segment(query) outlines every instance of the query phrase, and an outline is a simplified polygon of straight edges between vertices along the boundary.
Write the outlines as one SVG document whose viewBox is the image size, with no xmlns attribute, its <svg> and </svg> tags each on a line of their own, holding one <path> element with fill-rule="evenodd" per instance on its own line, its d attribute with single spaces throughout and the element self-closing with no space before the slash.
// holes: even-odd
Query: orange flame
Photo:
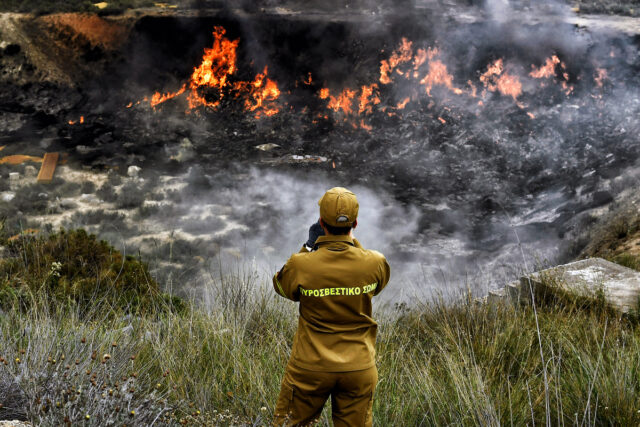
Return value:
<svg viewBox="0 0 640 427">
<path fill-rule="evenodd" d="M 84 116 L 80 116 L 79 120 L 78 121 L 70 120 L 68 122 L 69 125 L 84 124 L 85 120 Z"/>
<path fill-rule="evenodd" d="M 262 73 L 257 74 L 252 82 L 238 81 L 232 84 L 229 80 L 236 72 L 237 51 L 239 40 L 230 40 L 225 37 L 226 31 L 223 27 L 216 26 L 213 32 L 214 40 L 212 48 L 205 48 L 203 57 L 199 66 L 194 69 L 188 83 L 183 84 L 178 91 L 163 94 L 157 91 L 148 102 L 153 108 L 188 91 L 188 111 L 201 107 L 217 108 L 226 94 L 232 94 L 234 98 L 245 97 L 244 106 L 246 111 L 255 112 L 256 119 L 265 116 L 273 116 L 281 110 L 276 104 L 280 91 L 276 82 L 267 77 L 268 70 L 266 66 Z M 199 92 L 204 89 L 209 97 Z"/>
<path fill-rule="evenodd" d="M 412 42 L 405 38 L 402 38 L 400 47 L 394 51 L 389 59 L 381 61 L 379 82 L 383 84 L 388 84 L 392 82 L 390 75 L 394 70 L 400 74 L 404 73 L 396 68 L 400 65 L 411 61 L 413 57 Z"/>
<path fill-rule="evenodd" d="M 410 97 L 408 97 L 404 99 L 404 100 L 397 104 L 396 108 L 400 110 L 404 109 L 406 106 L 410 101 Z"/>
<path fill-rule="evenodd" d="M 480 80 L 488 90 L 493 92 L 497 91 L 503 95 L 507 96 L 511 96 L 514 100 L 522 94 L 522 85 L 518 77 L 504 72 L 503 59 L 498 59 L 492 64 L 488 66 L 487 71 L 480 76 Z"/>
<path fill-rule="evenodd" d="M 152 95 L 150 102 L 151 107 L 155 108 L 156 106 L 180 95 L 185 92 L 186 88 L 186 83 L 181 89 L 176 92 L 172 93 L 161 94 L 160 92 L 157 92 Z"/>
<path fill-rule="evenodd" d="M 377 91 L 378 85 L 374 83 L 374 84 L 368 86 L 364 84 L 361 88 L 361 94 L 359 98 L 359 108 L 358 113 L 361 114 L 363 113 L 370 114 L 373 112 L 372 108 L 372 104 L 376 105 L 380 103 L 380 100 L 378 96 L 373 94 L 375 89 Z"/>
<path fill-rule="evenodd" d="M 265 66 L 263 73 L 257 75 L 256 79 L 249 85 L 250 98 L 245 101 L 245 109 L 252 112 L 261 109 L 263 110 L 256 113 L 256 118 L 260 118 L 263 114 L 267 116 L 273 116 L 279 112 L 279 107 L 274 103 L 279 97 L 280 91 L 276 83 L 272 80 L 267 78 L 268 68 Z"/>
<path fill-rule="evenodd" d="M 595 84 L 596 82 L 597 87 L 602 88 L 604 84 L 604 80 L 607 79 L 607 73 L 606 69 L 602 68 L 597 68 L 596 70 L 597 74 L 594 78 Z"/>
<path fill-rule="evenodd" d="M 313 73 L 309 72 L 306 80 L 305 80 L 302 82 L 306 85 L 311 85 L 313 83 L 312 74 Z"/>
<path fill-rule="evenodd" d="M 365 130 L 367 131 L 371 131 L 373 128 L 372 126 L 365 123 L 364 120 L 361 120 L 360 123 L 360 127 Z"/>
<path fill-rule="evenodd" d="M 349 89 L 344 89 L 338 97 L 330 96 L 330 100 L 328 106 L 328 108 L 336 112 L 343 110 L 344 114 L 348 115 L 352 113 L 352 102 L 357 92 Z"/>
<path fill-rule="evenodd" d="M 449 74 L 446 65 L 438 59 L 433 61 L 429 62 L 429 69 L 428 73 L 420 82 L 420 84 L 424 85 L 427 93 L 430 97 L 431 93 L 431 89 L 436 85 L 440 85 L 445 87 L 457 94 L 462 94 L 461 90 L 453 87 L 453 76 Z"/>
<path fill-rule="evenodd" d="M 539 79 L 552 77 L 556 75 L 555 68 L 560 62 L 559 58 L 555 54 L 549 58 L 547 58 L 544 65 L 537 69 L 532 65 L 532 70 L 528 75 L 534 78 Z"/>
</svg>

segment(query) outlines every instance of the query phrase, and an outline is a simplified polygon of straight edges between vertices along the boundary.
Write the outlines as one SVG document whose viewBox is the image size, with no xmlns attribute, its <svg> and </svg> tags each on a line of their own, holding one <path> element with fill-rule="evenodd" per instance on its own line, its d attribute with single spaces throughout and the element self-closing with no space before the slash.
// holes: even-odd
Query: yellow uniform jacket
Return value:
<svg viewBox="0 0 640 427">
<path fill-rule="evenodd" d="M 277 293 L 286 298 L 300 302 L 298 327 L 293 343 L 290 363 L 302 369 L 325 372 L 342 372 L 366 369 L 375 365 L 375 346 L 377 323 L 372 317 L 372 297 L 380 293 L 389 281 L 390 268 L 384 256 L 376 251 L 363 249 L 359 242 L 349 236 L 320 236 L 316 242 L 317 251 L 309 252 L 303 247 L 300 253 L 292 255 L 285 265 L 273 278 L 274 287 Z"/>
</svg>

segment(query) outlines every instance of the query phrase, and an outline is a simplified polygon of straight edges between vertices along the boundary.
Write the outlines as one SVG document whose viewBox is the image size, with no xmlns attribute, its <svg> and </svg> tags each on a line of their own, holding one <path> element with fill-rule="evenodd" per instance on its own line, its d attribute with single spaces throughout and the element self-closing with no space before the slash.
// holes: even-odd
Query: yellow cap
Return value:
<svg viewBox="0 0 640 427">
<path fill-rule="evenodd" d="M 356 197 L 354 193 L 342 187 L 334 187 L 325 193 L 318 203 L 320 207 L 320 216 L 325 223 L 331 226 L 338 227 L 353 227 L 358 215 L 359 205 Z"/>
</svg>

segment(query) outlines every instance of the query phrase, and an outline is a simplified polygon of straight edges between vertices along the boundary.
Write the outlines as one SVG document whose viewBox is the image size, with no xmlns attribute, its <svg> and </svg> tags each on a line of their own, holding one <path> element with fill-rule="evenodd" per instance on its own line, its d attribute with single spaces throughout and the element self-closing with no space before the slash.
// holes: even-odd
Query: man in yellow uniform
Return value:
<svg viewBox="0 0 640 427">
<path fill-rule="evenodd" d="M 372 297 L 380 293 L 389 281 L 390 269 L 384 256 L 378 252 L 364 249 L 350 232 L 356 227 L 359 206 L 356 196 L 345 188 L 337 187 L 328 190 L 320 200 L 320 221 L 311 227 L 309 240 L 299 253 L 292 255 L 285 265 L 273 278 L 274 289 L 281 296 L 300 303 L 298 328 L 293 342 L 291 355 L 283 380 L 275 411 L 274 425 L 296 426 L 311 425 L 317 420 L 327 399 L 331 396 L 332 417 L 335 427 L 352 426 L 371 426 L 373 395 L 378 378 L 375 363 L 375 345 L 377 324 L 372 317 Z"/>
</svg>

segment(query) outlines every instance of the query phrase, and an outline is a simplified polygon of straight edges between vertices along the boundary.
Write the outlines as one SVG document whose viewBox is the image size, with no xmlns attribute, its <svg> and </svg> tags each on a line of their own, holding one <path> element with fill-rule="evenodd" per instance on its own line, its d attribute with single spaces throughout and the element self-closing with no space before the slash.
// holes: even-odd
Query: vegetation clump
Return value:
<svg viewBox="0 0 640 427">
<path fill-rule="evenodd" d="M 158 284 L 151 276 L 147 265 L 139 259 L 130 255 L 125 255 L 106 242 L 80 229 L 67 231 L 61 230 L 57 233 L 35 235 L 23 233 L 19 235 L 3 239 L 0 244 L 6 247 L 4 258 L 0 259 L 0 306 L 11 306 L 14 300 L 19 300 L 23 306 L 28 307 L 44 298 L 57 303 L 69 303 L 83 307 L 88 307 L 98 301 L 102 301 L 109 306 L 121 308 L 128 312 L 152 312 L 159 308 L 166 308 L 166 301 L 174 309 L 182 310 L 186 307 L 182 301 L 161 293 Z"/>
<path fill-rule="evenodd" d="M 257 273 L 219 276 L 200 296 L 201 304 L 180 310 L 139 310 L 132 316 L 133 301 L 153 300 L 160 292 L 143 263 L 118 253 L 113 247 L 80 230 L 3 240 L 0 244 L 9 247 L 10 257 L 0 260 L 2 289 L 27 289 L 30 310 L 24 310 L 21 298 L 5 299 L 0 318 L 0 416 L 19 413 L 37 425 L 260 425 L 269 424 L 297 324 L 297 305 L 277 296 Z M 587 305 L 579 299 L 554 298 L 539 298 L 536 312 L 529 306 L 475 304 L 470 298 L 459 302 L 413 301 L 412 305 L 376 306 L 375 318 L 379 321 L 377 359 L 379 378 L 373 412 L 376 425 L 638 425 L 640 421 L 640 324 L 637 319 L 612 313 L 601 301 Z M 64 310 L 57 309 L 59 301 L 75 301 Z M 330 426 L 327 410 L 318 424 Z M 130 296 L 120 299 L 108 290 L 113 289 Z M 91 276 L 94 291 L 86 294 Z M 1 393 L 11 387 L 16 393 Z"/>
<path fill-rule="evenodd" d="M 640 214 L 635 207 L 633 212 L 626 212 L 614 219 L 599 230 L 583 251 L 581 256 L 586 257 L 600 257 L 630 268 L 640 271 Z"/>
</svg>

